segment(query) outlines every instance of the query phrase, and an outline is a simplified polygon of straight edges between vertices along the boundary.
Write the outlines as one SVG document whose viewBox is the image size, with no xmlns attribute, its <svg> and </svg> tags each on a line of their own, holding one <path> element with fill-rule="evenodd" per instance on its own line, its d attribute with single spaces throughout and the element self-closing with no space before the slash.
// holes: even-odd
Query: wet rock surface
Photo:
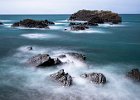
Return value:
<svg viewBox="0 0 140 100">
<path fill-rule="evenodd" d="M 48 24 L 49 25 L 54 24 L 53 22 L 46 20 L 43 21 L 30 19 L 25 19 L 19 22 L 14 23 L 12 26 L 13 27 L 21 27 L 34 28 L 49 28 Z"/>
<path fill-rule="evenodd" d="M 61 64 L 61 61 L 57 58 L 52 58 L 47 54 L 39 54 L 35 56 L 34 56 L 27 61 L 27 63 L 33 66 L 39 67 L 43 67 L 50 66 L 57 65 Z"/>
<path fill-rule="evenodd" d="M 50 75 L 50 77 L 64 86 L 71 86 L 72 84 L 72 78 L 69 74 L 64 72 L 64 69 L 63 69 L 59 70 L 59 71 L 55 73 Z"/>
<path fill-rule="evenodd" d="M 139 81 L 140 81 L 140 73 L 139 69 L 133 69 L 127 73 L 127 77 L 128 77 L 134 80 Z"/>
<path fill-rule="evenodd" d="M 109 22 L 110 23 L 117 24 L 123 21 L 122 20 L 122 19 L 119 15 L 119 14 L 109 11 L 105 11 L 101 10 L 101 11 L 96 10 L 90 11 L 92 10 L 79 10 L 79 11 L 75 13 L 70 16 L 69 20 L 74 20 L 72 21 L 76 20 L 83 21 L 87 21 L 89 25 L 96 25 L 100 23 L 108 23 Z"/>
<path fill-rule="evenodd" d="M 85 73 L 81 75 L 81 77 L 86 79 L 93 83 L 100 84 L 105 84 L 106 82 L 106 77 L 101 73 L 96 73 L 92 72 L 94 73 Z"/>
</svg>

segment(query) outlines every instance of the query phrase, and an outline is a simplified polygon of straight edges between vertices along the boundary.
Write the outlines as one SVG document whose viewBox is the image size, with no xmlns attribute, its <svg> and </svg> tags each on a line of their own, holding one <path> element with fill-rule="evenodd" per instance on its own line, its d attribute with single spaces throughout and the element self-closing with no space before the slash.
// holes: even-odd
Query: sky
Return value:
<svg viewBox="0 0 140 100">
<path fill-rule="evenodd" d="M 109 10 L 122 14 L 140 14 L 140 0 L 0 0 L 0 14 L 70 14 L 82 9 L 95 10 Z"/>
</svg>

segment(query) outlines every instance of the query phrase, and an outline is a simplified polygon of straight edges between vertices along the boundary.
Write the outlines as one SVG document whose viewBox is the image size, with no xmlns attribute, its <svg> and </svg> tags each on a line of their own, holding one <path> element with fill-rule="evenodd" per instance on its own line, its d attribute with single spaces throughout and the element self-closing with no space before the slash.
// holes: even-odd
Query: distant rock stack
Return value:
<svg viewBox="0 0 140 100">
<path fill-rule="evenodd" d="M 81 10 L 75 13 L 70 16 L 69 20 L 75 21 L 76 20 L 83 21 L 87 21 L 88 23 L 88 25 L 96 25 L 97 27 L 97 24 L 109 23 L 113 24 L 117 24 L 123 21 L 122 20 L 122 19 L 119 15 L 119 14 L 109 11 L 105 11 L 101 10 L 101 11 L 96 10 L 90 11 L 92 10 Z"/>
</svg>

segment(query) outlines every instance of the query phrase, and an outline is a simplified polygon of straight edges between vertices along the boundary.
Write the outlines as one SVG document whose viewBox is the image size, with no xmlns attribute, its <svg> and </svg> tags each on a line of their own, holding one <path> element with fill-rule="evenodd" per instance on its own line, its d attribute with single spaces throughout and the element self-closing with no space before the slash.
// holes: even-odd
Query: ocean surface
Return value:
<svg viewBox="0 0 140 100">
<path fill-rule="evenodd" d="M 68 28 L 68 19 L 70 15 L 0 15 L 0 22 L 4 22 L 4 25 L 0 26 L 0 100 L 140 100 L 140 84 L 131 80 L 126 77 L 126 73 L 133 68 L 140 68 L 140 15 L 126 15 L 122 14 L 121 16 L 123 21 L 122 23 L 117 25 L 101 24 L 96 27 L 94 26 L 87 30 L 83 31 L 64 31 L 65 28 Z M 51 67 L 42 69 L 38 69 L 34 67 L 28 66 L 25 62 L 31 57 L 37 54 L 43 53 L 47 53 L 52 56 L 62 54 L 67 52 L 76 52 L 84 54 L 87 58 L 86 62 L 81 62 L 74 59 L 69 59 L 74 62 L 74 63 Z M 30 29 L 21 27 L 17 28 L 11 28 L 12 23 L 28 18 L 39 20 L 43 20 L 47 19 L 56 23 L 55 25 L 50 26 L 50 29 Z M 67 72 L 74 77 L 73 79 L 74 85 L 70 87 L 63 87 L 49 79 L 49 75 L 63 68 Z M 80 74 L 86 72 L 98 72 L 102 73 L 106 76 L 107 82 L 105 85 L 98 85 L 87 82 L 79 77 Z M 33 50 L 29 52 L 26 48 L 29 46 L 33 46 Z"/>
</svg>

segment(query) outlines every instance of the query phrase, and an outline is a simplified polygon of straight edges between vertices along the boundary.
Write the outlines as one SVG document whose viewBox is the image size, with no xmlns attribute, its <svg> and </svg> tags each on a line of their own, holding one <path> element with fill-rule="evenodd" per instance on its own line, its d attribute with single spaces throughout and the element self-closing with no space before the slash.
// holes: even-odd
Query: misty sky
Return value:
<svg viewBox="0 0 140 100">
<path fill-rule="evenodd" d="M 140 0 L 0 0 L 0 14 L 67 14 L 72 13 L 78 10 L 82 9 L 99 10 L 111 10 L 118 13 L 135 13 L 133 14 L 138 13 L 140 14 Z"/>
</svg>

